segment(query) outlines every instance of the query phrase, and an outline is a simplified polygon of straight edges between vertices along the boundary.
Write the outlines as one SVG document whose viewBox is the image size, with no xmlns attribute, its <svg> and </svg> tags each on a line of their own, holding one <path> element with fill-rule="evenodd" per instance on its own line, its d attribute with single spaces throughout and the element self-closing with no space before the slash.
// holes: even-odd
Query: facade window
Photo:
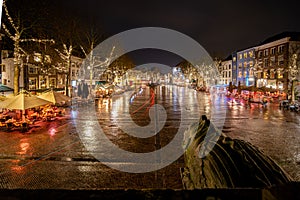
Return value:
<svg viewBox="0 0 300 200">
<path fill-rule="evenodd" d="M 250 68 L 253 67 L 253 61 L 251 61 L 250 60 L 249 65 Z"/>
<path fill-rule="evenodd" d="M 231 65 L 229 63 L 228 69 L 231 70 Z"/>
<path fill-rule="evenodd" d="M 262 51 L 259 51 L 258 54 L 258 58 L 261 58 L 262 56 Z"/>
<path fill-rule="evenodd" d="M 269 51 L 267 50 L 269 49 L 265 49 L 264 52 L 264 56 L 268 56 Z"/>
<path fill-rule="evenodd" d="M 49 85 L 51 87 L 55 87 L 56 85 L 56 79 L 54 78 L 50 78 Z"/>
<path fill-rule="evenodd" d="M 276 64 L 275 60 L 275 56 L 274 56 L 270 58 L 270 65 L 274 67 Z"/>
<path fill-rule="evenodd" d="M 41 62 L 42 60 L 42 55 L 39 53 L 34 53 L 34 61 L 37 62 Z"/>
<path fill-rule="evenodd" d="M 269 59 L 265 58 L 264 61 L 264 67 L 269 67 Z"/>
<path fill-rule="evenodd" d="M 284 65 L 284 59 L 283 55 L 279 56 L 278 57 L 278 65 L 280 66 Z"/>
<path fill-rule="evenodd" d="M 242 67 L 242 63 L 239 63 L 239 69 L 243 68 Z"/>
<path fill-rule="evenodd" d="M 243 58 L 241 53 L 240 55 L 239 53 L 239 59 L 242 59 Z"/>
<path fill-rule="evenodd" d="M 244 62 L 244 68 L 248 67 L 247 66 L 247 62 Z"/>
<path fill-rule="evenodd" d="M 236 65 L 234 64 L 233 66 L 233 70 L 236 70 Z"/>
<path fill-rule="evenodd" d="M 236 57 L 234 55 L 233 60 L 234 63 L 236 61 Z"/>
<path fill-rule="evenodd" d="M 75 71 L 76 70 L 72 69 L 71 74 L 72 77 L 76 76 L 75 75 Z"/>
<path fill-rule="evenodd" d="M 6 67 L 3 63 L 2 68 L 2 72 L 6 72 Z"/>
<path fill-rule="evenodd" d="M 3 79 L 3 84 L 6 85 L 7 85 L 7 79 Z"/>
<path fill-rule="evenodd" d="M 257 73 L 257 77 L 258 79 L 262 78 L 262 73 L 260 72 Z"/>
<path fill-rule="evenodd" d="M 280 45 L 278 48 L 278 53 L 281 54 L 284 52 L 284 45 Z"/>
<path fill-rule="evenodd" d="M 249 76 L 252 77 L 253 77 L 253 70 L 251 68 L 249 71 Z"/>
<path fill-rule="evenodd" d="M 253 51 L 250 51 L 249 53 L 249 57 L 253 57 Z"/>
<path fill-rule="evenodd" d="M 228 72 L 228 76 L 230 79 L 231 75 L 231 71 Z"/>
<path fill-rule="evenodd" d="M 274 70 L 271 70 L 270 73 L 270 78 L 273 79 L 275 78 L 275 74 Z"/>
<path fill-rule="evenodd" d="M 45 55 L 45 60 L 47 63 L 51 63 L 51 59 L 50 55 Z"/>
<path fill-rule="evenodd" d="M 274 47 L 272 48 L 271 49 L 271 55 L 274 55 L 275 53 L 276 48 Z"/>
<path fill-rule="evenodd" d="M 263 74 L 263 78 L 265 79 L 269 78 L 268 77 L 267 71 L 264 71 Z"/>
<path fill-rule="evenodd" d="M 37 74 L 37 68 L 33 67 L 29 67 L 28 73 L 31 74 Z"/>
<path fill-rule="evenodd" d="M 37 89 L 37 78 L 29 78 L 29 90 L 33 90 Z"/>
<path fill-rule="evenodd" d="M 242 78 L 242 71 L 239 71 L 238 76 L 240 78 Z"/>
<path fill-rule="evenodd" d="M 278 79 L 282 79 L 283 77 L 283 75 L 281 71 L 279 69 L 277 72 L 277 77 Z"/>
<path fill-rule="evenodd" d="M 244 71 L 244 77 L 247 77 L 247 71 Z"/>
<path fill-rule="evenodd" d="M 42 89 L 47 88 L 47 79 L 45 78 L 41 78 L 40 81 L 40 88 Z"/>
<path fill-rule="evenodd" d="M 247 52 L 244 53 L 244 58 L 247 58 Z"/>
</svg>

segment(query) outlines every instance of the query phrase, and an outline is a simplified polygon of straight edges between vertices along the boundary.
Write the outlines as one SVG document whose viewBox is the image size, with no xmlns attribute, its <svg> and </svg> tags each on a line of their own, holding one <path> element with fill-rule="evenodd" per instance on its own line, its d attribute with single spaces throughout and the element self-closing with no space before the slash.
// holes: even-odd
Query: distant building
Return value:
<svg viewBox="0 0 300 200">
<path fill-rule="evenodd" d="M 291 81 L 292 79 L 290 71 L 291 67 L 295 66 L 299 71 L 300 59 L 300 32 L 285 32 L 271 37 L 262 42 L 257 48 L 257 78 L 256 83 L 258 87 L 264 86 L 270 88 L 277 89 L 286 90 L 290 89 Z M 294 79 L 299 80 L 299 72 Z"/>
<path fill-rule="evenodd" d="M 253 47 L 238 51 L 237 52 L 237 63 L 236 61 L 237 67 L 237 83 L 241 82 L 239 83 L 242 85 L 247 86 L 251 86 L 255 84 L 254 75 L 254 71 L 253 69 L 255 61 L 255 48 Z"/>
<path fill-rule="evenodd" d="M 237 78 L 237 52 L 234 52 L 231 54 L 232 58 L 232 84 L 234 85 L 238 85 Z"/>
<path fill-rule="evenodd" d="M 220 69 L 221 81 L 220 79 L 221 83 L 222 84 L 229 85 L 230 82 L 232 82 L 232 57 L 230 54 L 230 56 L 223 60 L 220 64 L 219 71 Z"/>
<path fill-rule="evenodd" d="M 51 57 L 47 55 L 43 55 L 36 52 L 28 56 L 21 61 L 21 67 L 19 83 L 19 87 L 30 91 L 34 91 L 38 90 L 51 88 L 64 89 L 66 85 L 66 76 L 68 72 L 60 69 L 62 63 L 60 63 L 53 65 L 51 61 Z M 1 75 L 2 78 L 1 83 L 9 87 L 13 88 L 14 72 L 13 52 L 6 50 L 2 50 L 2 54 Z M 82 58 L 74 57 L 72 55 L 71 70 L 71 80 L 76 82 Z M 43 59 L 43 62 L 40 61 Z"/>
</svg>

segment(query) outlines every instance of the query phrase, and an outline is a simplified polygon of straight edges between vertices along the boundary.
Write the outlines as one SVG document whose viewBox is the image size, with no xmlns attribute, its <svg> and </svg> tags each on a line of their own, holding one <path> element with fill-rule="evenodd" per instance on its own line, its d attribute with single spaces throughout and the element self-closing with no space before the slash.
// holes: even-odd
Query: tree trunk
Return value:
<svg viewBox="0 0 300 200">
<path fill-rule="evenodd" d="M 14 85 L 14 95 L 17 95 L 19 91 L 19 83 L 20 69 L 19 65 L 16 63 L 14 63 L 14 83 L 13 81 Z"/>
<path fill-rule="evenodd" d="M 72 92 L 70 89 L 70 95 L 69 92 L 69 87 L 71 84 L 71 57 L 69 57 L 68 60 L 68 65 L 67 63 L 68 71 L 66 83 L 66 88 L 65 92 L 66 90 L 66 95 L 70 97 L 71 97 Z"/>
<path fill-rule="evenodd" d="M 295 80 L 292 80 L 291 93 L 291 102 L 294 102 L 295 100 Z"/>
</svg>

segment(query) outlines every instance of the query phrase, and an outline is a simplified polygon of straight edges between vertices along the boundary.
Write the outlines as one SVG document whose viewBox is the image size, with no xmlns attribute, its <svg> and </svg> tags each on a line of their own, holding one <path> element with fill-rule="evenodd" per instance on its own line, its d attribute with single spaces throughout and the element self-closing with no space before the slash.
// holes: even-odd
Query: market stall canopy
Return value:
<svg viewBox="0 0 300 200">
<path fill-rule="evenodd" d="M 5 92 L 14 91 L 14 89 L 2 84 L 0 84 L 0 92 Z"/>
<path fill-rule="evenodd" d="M 56 92 L 52 90 L 50 91 L 43 93 L 37 97 L 51 102 L 54 104 L 59 103 L 66 102 L 71 100 L 71 98 L 65 95 L 58 92 Z"/>
<path fill-rule="evenodd" d="M 45 105 L 51 103 L 51 102 L 37 97 L 35 96 L 30 96 L 29 94 L 23 93 L 18 94 L 18 95 L 8 99 L 2 102 L 0 102 L 0 108 L 12 109 L 21 110 L 25 110 L 31 108 Z"/>
</svg>

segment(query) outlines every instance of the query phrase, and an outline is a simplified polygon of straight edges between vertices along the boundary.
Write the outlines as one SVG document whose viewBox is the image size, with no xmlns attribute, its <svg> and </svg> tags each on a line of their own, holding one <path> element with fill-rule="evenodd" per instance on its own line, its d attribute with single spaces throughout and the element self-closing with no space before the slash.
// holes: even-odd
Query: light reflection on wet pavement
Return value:
<svg viewBox="0 0 300 200">
<path fill-rule="evenodd" d="M 69 189 L 122 188 L 163 188 L 182 189 L 179 169 L 184 165 L 183 157 L 179 158 L 176 162 L 158 171 L 140 174 L 122 172 L 110 168 L 98 161 L 86 150 L 79 137 L 72 119 L 62 119 L 46 123 L 37 123 L 35 128 L 28 134 L 0 131 L 0 188 L 17 188 L 40 189 L 46 188 Z M 173 86 L 171 92 L 161 87 L 156 89 L 157 103 L 163 105 L 168 115 L 165 125 L 158 137 L 154 136 L 142 139 L 131 136 L 123 132 L 119 127 L 120 123 L 126 124 L 129 120 L 122 115 L 128 106 L 129 114 L 137 125 L 147 125 L 149 121 L 148 110 L 151 105 L 151 92 L 147 89 L 138 94 L 131 102 L 121 102 L 122 95 L 111 99 L 102 99 L 97 105 L 97 111 L 100 125 L 109 139 L 120 148 L 137 153 L 154 151 L 168 144 L 177 132 L 181 117 L 181 109 L 178 103 L 178 98 L 191 99 L 196 96 L 199 103 L 191 101 L 183 108 L 190 112 L 191 116 L 185 123 L 189 124 L 197 119 L 196 113 L 205 114 L 209 117 L 212 109 L 209 95 L 185 88 Z M 257 104 L 251 104 L 251 108 L 242 102 L 232 102 L 224 96 L 216 97 L 214 106 L 218 108 L 220 112 L 226 113 L 226 119 L 223 130 L 226 135 L 248 141 L 256 146 L 279 163 L 295 180 L 300 181 L 300 122 L 300 115 L 296 113 L 279 109 L 277 104 L 269 105 L 265 108 Z M 78 111 L 75 107 L 70 113 L 70 117 L 76 117 Z M 112 162 L 113 158 L 107 161 Z"/>
</svg>

